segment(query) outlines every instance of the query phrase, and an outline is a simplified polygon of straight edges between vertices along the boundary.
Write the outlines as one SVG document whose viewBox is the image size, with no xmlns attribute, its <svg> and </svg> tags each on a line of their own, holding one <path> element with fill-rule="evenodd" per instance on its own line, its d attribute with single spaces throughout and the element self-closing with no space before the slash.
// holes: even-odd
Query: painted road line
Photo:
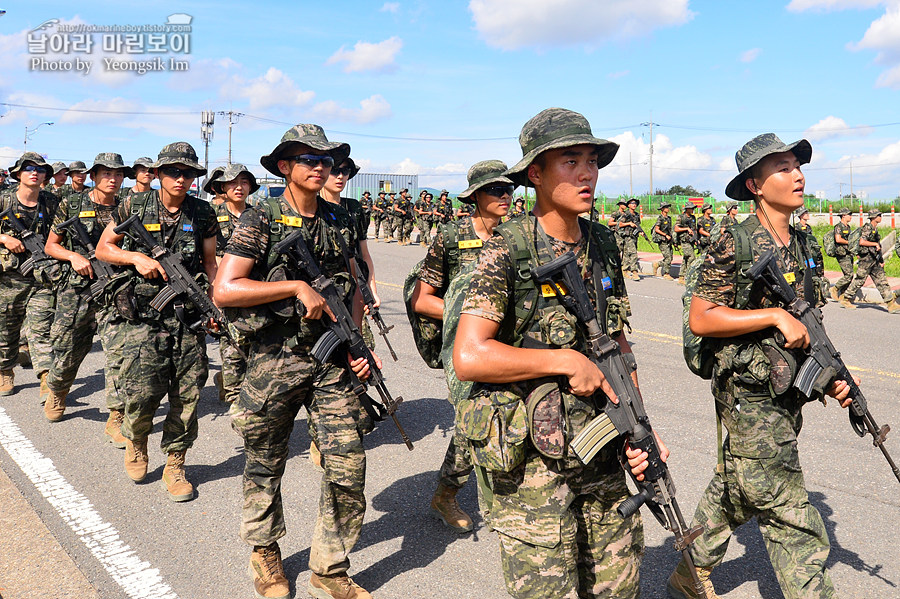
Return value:
<svg viewBox="0 0 900 599">
<path fill-rule="evenodd" d="M 86 497 L 69 484 L 57 470 L 50 459 L 43 456 L 25 436 L 4 409 L 0 407 L 0 443 L 41 494 L 129 597 L 135 599 L 178 599 L 177 595 L 162 579 L 159 572 L 146 561 L 142 561 L 126 543 L 120 539 L 118 531 L 110 524 L 105 522 Z"/>
</svg>

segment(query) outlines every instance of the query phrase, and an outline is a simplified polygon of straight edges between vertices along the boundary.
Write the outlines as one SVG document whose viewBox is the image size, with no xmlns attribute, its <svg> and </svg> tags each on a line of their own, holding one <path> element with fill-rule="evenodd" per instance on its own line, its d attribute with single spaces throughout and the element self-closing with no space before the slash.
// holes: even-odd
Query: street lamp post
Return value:
<svg viewBox="0 0 900 599">
<path fill-rule="evenodd" d="M 30 129 L 26 122 L 24 134 L 23 145 L 27 152 L 27 144 L 29 137 L 35 133 L 41 126 L 46 125 L 51 126 L 55 123 L 51 122 L 43 122 Z"/>
</svg>

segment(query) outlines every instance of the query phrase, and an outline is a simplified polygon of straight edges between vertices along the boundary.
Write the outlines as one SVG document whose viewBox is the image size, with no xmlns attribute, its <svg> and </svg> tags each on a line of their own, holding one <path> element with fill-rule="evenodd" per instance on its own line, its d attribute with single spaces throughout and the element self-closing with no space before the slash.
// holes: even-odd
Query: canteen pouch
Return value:
<svg viewBox="0 0 900 599">
<path fill-rule="evenodd" d="M 67 274 L 61 263 L 55 259 L 50 258 L 45 260 L 36 261 L 34 266 L 33 275 L 36 281 L 44 287 L 48 289 L 56 289 Z"/>
<path fill-rule="evenodd" d="M 297 301 L 295 297 L 290 297 L 268 303 L 268 308 L 280 321 L 288 321 L 293 320 L 300 315 L 297 310 Z M 290 280 L 286 268 L 283 264 L 279 264 L 270 270 L 265 280 L 268 282 L 281 281 Z"/>
<path fill-rule="evenodd" d="M 773 394 L 777 396 L 785 393 L 791 388 L 798 371 L 798 362 L 792 351 L 783 347 L 773 338 L 765 338 L 760 343 L 760 347 L 769 362 L 769 381 L 771 385 Z"/>
<path fill-rule="evenodd" d="M 566 448 L 566 426 L 562 395 L 557 382 L 548 382 L 539 386 L 530 393 L 526 399 L 527 420 L 529 436 L 533 444 L 539 453 L 550 459 L 560 459 L 564 457 Z"/>
<path fill-rule="evenodd" d="M 19 265 L 19 259 L 15 254 L 4 247 L 0 247 L 0 272 L 7 272 L 17 270 Z"/>
<path fill-rule="evenodd" d="M 132 322 L 138 320 L 138 310 L 131 278 L 125 278 L 123 283 L 118 286 L 113 286 L 109 293 L 110 303 L 124 319 Z"/>
<path fill-rule="evenodd" d="M 511 390 L 486 391 L 460 402 L 457 407 L 457 422 L 464 436 L 468 439 L 473 463 L 492 471 L 508 472 L 524 462 L 528 432 L 526 409 L 521 397 Z"/>
</svg>

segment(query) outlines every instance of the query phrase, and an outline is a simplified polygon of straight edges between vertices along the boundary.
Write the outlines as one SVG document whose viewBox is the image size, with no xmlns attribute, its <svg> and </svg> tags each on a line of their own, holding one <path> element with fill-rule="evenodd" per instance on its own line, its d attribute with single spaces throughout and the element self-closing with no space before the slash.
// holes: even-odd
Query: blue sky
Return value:
<svg viewBox="0 0 900 599">
<path fill-rule="evenodd" d="M 91 160 L 98 152 L 117 151 L 129 161 L 141 155 L 154 156 L 168 142 L 183 139 L 193 143 L 202 157 L 200 110 L 244 112 L 233 127 L 233 157 L 262 175 L 259 157 L 272 149 L 290 123 L 313 122 L 323 125 L 331 139 L 349 142 L 364 171 L 417 173 L 423 186 L 464 189 L 466 169 L 476 161 L 495 157 L 512 164 L 522 156 L 516 139 L 523 123 L 545 107 L 560 106 L 583 112 L 597 133 L 622 145 L 615 162 L 601 172 L 598 188 L 609 195 L 647 192 L 649 182 L 649 121 L 654 122 L 654 188 L 691 184 L 724 199 L 724 186 L 736 171 L 733 156 L 738 147 L 758 133 L 774 131 L 787 142 L 806 136 L 814 146 L 813 162 L 806 168 L 807 192 L 823 191 L 831 198 L 849 190 L 851 163 L 854 190 L 882 200 L 900 195 L 900 0 L 791 0 L 743 2 L 671 0 L 480 0 L 445 2 L 401 1 L 393 2 L 156 2 L 132 8 L 105 2 L 13 4 L 0 19 L 0 102 L 28 107 L 0 105 L 0 164 L 11 164 L 21 152 L 25 127 L 54 121 L 31 134 L 28 147 L 56 160 Z M 99 33 L 91 54 L 60 54 L 46 59 L 92 61 L 89 75 L 29 70 L 28 31 L 53 18 L 64 24 L 115 25 L 162 24 L 174 13 L 191 14 L 190 54 L 164 55 L 189 62 L 188 72 L 117 73 L 104 71 L 104 59 L 151 60 L 155 54 L 116 55 L 101 52 Z M 209 153 L 211 167 L 227 159 L 227 117 L 218 114 Z"/>
</svg>

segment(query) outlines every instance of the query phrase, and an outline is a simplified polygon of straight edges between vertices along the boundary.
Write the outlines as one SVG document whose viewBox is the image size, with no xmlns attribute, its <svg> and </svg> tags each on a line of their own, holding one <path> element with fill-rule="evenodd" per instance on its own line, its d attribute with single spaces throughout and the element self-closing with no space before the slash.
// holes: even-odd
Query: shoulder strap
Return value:
<svg viewBox="0 0 900 599">
<path fill-rule="evenodd" d="M 758 226 L 759 220 L 754 214 L 740 223 L 728 225 L 727 230 L 731 232 L 734 240 L 735 248 L 736 290 L 735 303 L 736 309 L 742 309 L 748 305 L 753 281 L 746 274 L 753 263 L 753 257 L 750 232 Z"/>
</svg>

